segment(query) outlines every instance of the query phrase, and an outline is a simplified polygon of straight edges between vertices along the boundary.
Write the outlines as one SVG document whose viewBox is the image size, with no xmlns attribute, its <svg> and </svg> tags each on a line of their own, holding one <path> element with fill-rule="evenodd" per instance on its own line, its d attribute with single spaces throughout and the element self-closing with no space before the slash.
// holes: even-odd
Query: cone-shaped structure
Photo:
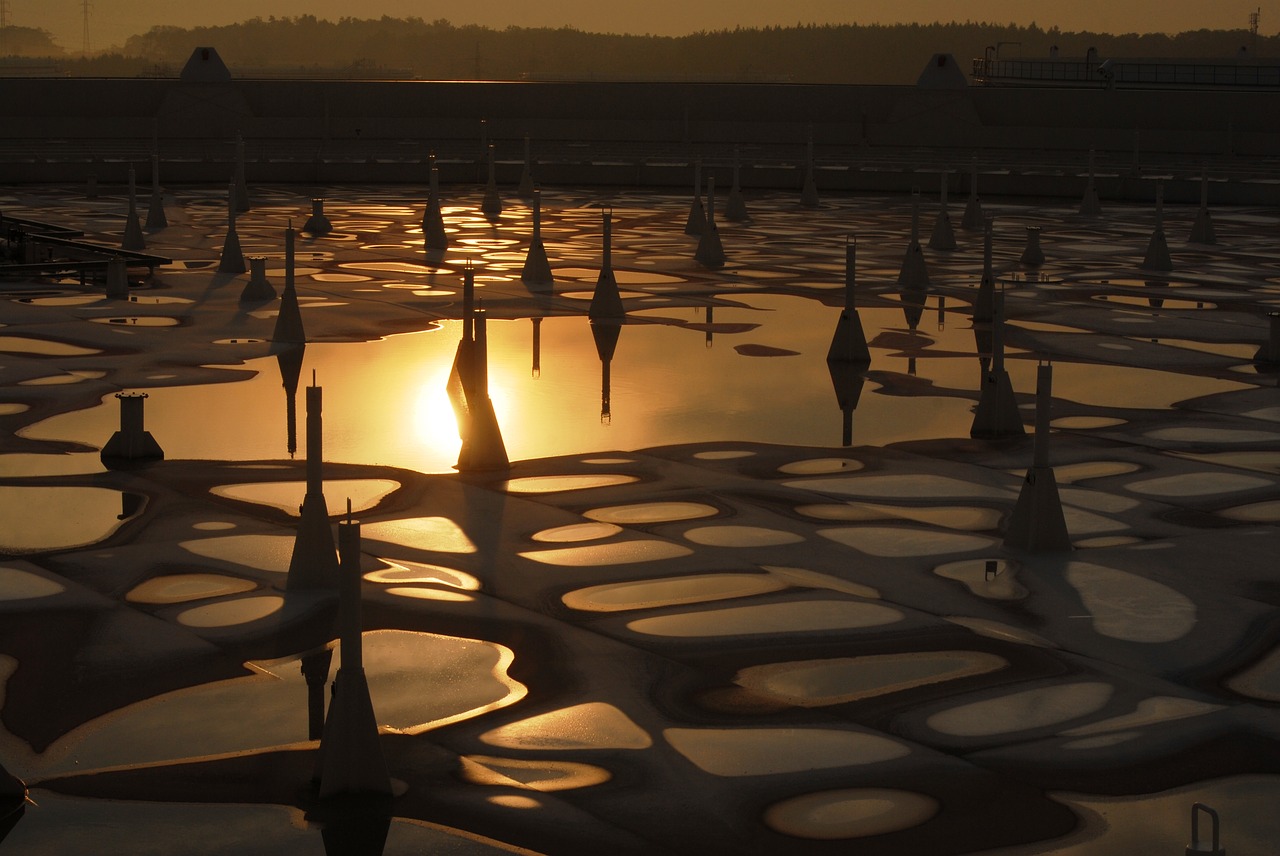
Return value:
<svg viewBox="0 0 1280 856">
<path fill-rule="evenodd" d="M 740 160 L 737 146 L 734 147 L 734 155 L 731 187 L 726 207 L 725 218 L 731 222 L 749 222 L 750 217 L 740 185 Z"/>
<path fill-rule="evenodd" d="M 26 807 L 29 802 L 29 792 L 25 783 L 7 770 L 0 763 L 0 843 L 4 840 L 25 814 Z"/>
<path fill-rule="evenodd" d="M 163 204 L 163 195 L 160 183 L 159 172 L 159 158 L 158 154 L 152 154 L 152 191 L 150 199 L 146 224 L 146 228 L 150 230 L 158 230 L 167 228 L 168 223 Z"/>
<path fill-rule="evenodd" d="M 601 269 L 588 312 L 589 318 L 593 320 L 609 319 L 622 320 L 626 315 L 611 262 L 611 209 L 602 209 L 603 238 L 603 252 Z"/>
<path fill-rule="evenodd" d="M 994 313 L 992 331 L 992 350 L 990 366 L 983 377 L 979 398 L 970 432 L 972 437 L 987 438 L 1005 438 L 1023 435 L 1025 432 L 1012 388 L 1011 381 L 1004 365 L 1003 340 L 1003 293 L 996 292 L 994 303 Z"/>
<path fill-rule="evenodd" d="M 481 205 L 481 210 L 488 218 L 496 218 L 502 212 L 502 203 L 496 183 L 495 160 L 495 147 L 492 143 L 488 145 L 487 152 L 487 182 Z"/>
<path fill-rule="evenodd" d="M 1041 226 L 1026 226 L 1026 243 L 1019 262 L 1023 265 L 1030 267 L 1038 267 L 1044 264 L 1045 258 L 1040 242 Z"/>
<path fill-rule="evenodd" d="M 339 622 L 341 663 L 334 682 L 333 696 L 325 722 L 319 753 L 319 795 L 322 799 L 351 794 L 392 795 L 391 782 L 379 741 L 377 723 L 362 662 L 361 569 L 360 523 L 351 519 L 349 509 L 347 519 L 339 522 L 339 548 L 341 552 Z"/>
<path fill-rule="evenodd" d="M 125 466 L 142 462 L 163 460 L 164 453 L 159 444 L 144 426 L 144 403 L 147 397 L 147 393 L 120 393 L 115 396 L 120 402 L 120 426 L 100 452 L 100 458 L 106 467 Z"/>
<path fill-rule="evenodd" d="M 985 224 L 984 247 L 984 268 L 977 295 L 973 305 L 972 320 L 976 323 L 986 323 L 992 321 L 994 312 L 995 278 L 994 278 L 992 257 L 993 223 L 994 218 L 988 218 Z"/>
<path fill-rule="evenodd" d="M 1173 265 L 1169 251 L 1163 225 L 1163 191 L 1162 184 L 1157 183 L 1156 192 L 1156 217 L 1155 224 L 1141 268 L 1148 270 L 1168 271 L 1173 269 Z"/>
<path fill-rule="evenodd" d="M 329 234 L 332 230 L 332 224 L 324 211 L 324 198 L 314 198 L 311 200 L 312 206 L 312 211 L 301 230 L 312 235 L 321 236 Z"/>
<path fill-rule="evenodd" d="M 280 350 L 276 356 L 286 401 L 286 448 L 290 458 L 294 458 L 297 450 L 297 425 L 296 398 L 305 352 L 305 344 Z"/>
<path fill-rule="evenodd" d="M 905 254 L 897 283 L 900 289 L 908 289 L 927 290 L 931 284 L 919 237 L 919 205 L 920 195 L 918 190 L 912 189 L 912 209 L 911 232 L 908 247 Z"/>
<path fill-rule="evenodd" d="M 245 146 L 243 137 L 237 133 L 235 148 L 235 164 L 233 197 L 236 211 L 242 213 L 250 210 L 250 202 L 246 179 Z"/>
<path fill-rule="evenodd" d="M 615 321 L 593 321 L 590 325 L 598 356 L 601 362 L 601 403 L 600 420 L 602 424 L 611 424 L 611 365 L 620 336 L 621 324 Z"/>
<path fill-rule="evenodd" d="M 531 199 L 535 192 L 536 187 L 533 175 L 533 163 L 531 155 L 530 140 L 527 134 L 524 138 L 524 159 L 522 173 L 517 190 L 517 195 L 523 199 Z"/>
<path fill-rule="evenodd" d="M 1095 174 L 1095 152 L 1091 146 L 1089 153 L 1087 181 L 1079 210 L 1080 216 L 1090 218 L 1098 217 L 1101 213 L 1101 207 L 1099 197 L 1096 189 Z"/>
<path fill-rule="evenodd" d="M 848 242 L 846 246 L 846 266 L 844 307 L 842 311 L 828 351 L 827 359 L 828 363 L 839 362 L 844 363 L 869 364 L 870 356 L 863 328 L 855 303 L 856 247 L 856 242 Z"/>
<path fill-rule="evenodd" d="M 474 318 L 474 346 L 472 350 L 471 381 L 467 399 L 468 416 L 456 468 L 461 472 L 491 471 L 509 468 L 509 460 L 488 389 L 487 354 L 487 320 L 483 309 L 477 309 Z"/>
<path fill-rule="evenodd" d="M 1266 364 L 1280 364 L 1280 312 L 1270 312 L 1267 316 L 1269 320 L 1269 336 L 1268 341 L 1263 343 L 1259 348 L 1254 357 L 1255 361 Z"/>
<path fill-rule="evenodd" d="M 1190 239 L 1192 243 L 1211 245 L 1216 244 L 1216 236 L 1208 205 L 1208 179 L 1207 174 L 1202 174 L 1201 183 L 1200 205 L 1191 232 Z"/>
<path fill-rule="evenodd" d="M 146 248 L 145 240 L 138 217 L 136 193 L 136 170 L 130 165 L 128 172 L 128 207 L 125 225 L 121 243 L 121 249 L 132 251 L 140 251 Z"/>
<path fill-rule="evenodd" d="M 540 192 L 536 187 L 531 194 L 531 201 L 533 234 L 520 279 L 529 287 L 542 291 L 550 291 L 554 284 L 554 278 L 542 239 L 541 231 Z"/>
<path fill-rule="evenodd" d="M 956 248 L 956 242 L 948 210 L 948 173 L 944 170 L 941 174 L 940 205 L 928 245 L 930 249 L 939 250 L 952 250 Z"/>
<path fill-rule="evenodd" d="M 1028 469 L 1005 534 L 1004 546 L 1034 553 L 1060 552 L 1072 549 L 1053 470 L 1049 465 L 1048 447 L 1052 390 L 1052 366 L 1046 363 L 1038 366 L 1036 413 L 1033 466 Z"/>
<path fill-rule="evenodd" d="M 969 196 L 961 222 L 961 228 L 967 231 L 979 231 L 983 229 L 985 220 L 978 192 L 978 160 L 974 158 L 971 165 Z"/>
<path fill-rule="evenodd" d="M 313 385 L 306 388 L 306 490 L 301 508 L 286 584 L 288 590 L 326 589 L 335 591 L 338 587 L 338 570 L 326 501 L 323 492 L 323 460 L 322 387 Z"/>
<path fill-rule="evenodd" d="M 718 231 L 715 219 L 715 181 L 713 176 L 708 178 L 707 187 L 706 223 L 695 254 L 695 260 L 705 267 L 712 269 L 717 269 L 723 267 L 725 262 L 725 255 Z"/>
<path fill-rule="evenodd" d="M 696 159 L 694 165 L 693 197 L 684 228 L 685 235 L 699 236 L 704 232 L 706 221 L 706 215 L 702 200 L 702 182 L 701 178 L 702 168 L 701 159 Z"/>
<path fill-rule="evenodd" d="M 820 203 L 819 195 L 816 183 L 814 156 L 814 147 L 811 135 L 807 143 L 805 171 L 801 195 L 801 206 L 809 208 L 817 208 Z"/>
<path fill-rule="evenodd" d="M 285 283 L 281 297 L 281 302 L 271 340 L 278 345 L 290 346 L 303 345 L 306 341 L 295 285 L 295 256 L 294 251 L 295 233 L 291 224 L 286 228 L 285 239 Z"/>
<path fill-rule="evenodd" d="M 234 201 L 234 182 L 229 186 L 228 205 L 228 227 L 218 267 L 219 273 L 238 275 L 245 272 L 247 268 L 239 240 L 236 225 L 236 207 Z"/>
<path fill-rule="evenodd" d="M 839 407 L 842 413 L 842 446 L 852 446 L 853 415 L 858 405 L 865 382 L 865 364 L 828 360 L 828 368 Z"/>
<path fill-rule="evenodd" d="M 121 257 L 111 257 L 107 260 L 106 281 L 106 295 L 109 299 L 122 300 L 129 300 L 130 294 L 126 260 Z"/>
<path fill-rule="evenodd" d="M 430 167 L 429 176 L 429 190 L 427 203 L 424 212 L 422 224 L 424 239 L 424 247 L 428 250 L 445 250 L 448 246 L 448 238 L 445 229 L 439 195 L 439 177 L 438 168 L 434 165 L 435 157 L 433 153 L 429 158 Z"/>
<path fill-rule="evenodd" d="M 272 300 L 277 296 L 275 289 L 266 277 L 265 267 L 266 261 L 265 257 L 256 256 L 248 258 L 250 270 L 250 279 L 240 295 L 240 302 L 256 302 Z"/>
<path fill-rule="evenodd" d="M 915 332 L 919 327 L 927 301 L 927 295 L 925 291 L 920 289 L 904 289 L 899 295 L 903 310 L 905 323 L 910 331 Z"/>
</svg>

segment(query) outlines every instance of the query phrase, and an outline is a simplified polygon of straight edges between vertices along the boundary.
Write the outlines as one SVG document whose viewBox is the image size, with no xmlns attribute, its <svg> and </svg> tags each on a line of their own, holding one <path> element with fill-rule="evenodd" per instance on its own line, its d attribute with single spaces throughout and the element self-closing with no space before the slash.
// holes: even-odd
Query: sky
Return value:
<svg viewBox="0 0 1280 856">
<path fill-rule="evenodd" d="M 1078 0 L 1049 7 L 1034 0 L 978 0 L 962 4 L 947 0 L 791 0 L 787 3 L 758 0 L 652 0 L 642 3 L 619 0 L 559 0 L 553 3 L 532 3 L 527 0 L 488 0 L 484 3 L 457 4 L 419 0 L 364 0 L 356 5 L 346 0 L 220 0 L 211 3 L 188 0 L 89 0 L 89 40 L 92 51 L 123 44 L 127 37 L 158 25 L 191 26 L 228 24 L 254 17 L 312 15 L 333 20 L 343 17 L 418 17 L 428 20 L 444 18 L 456 25 L 477 24 L 497 28 L 512 26 L 568 26 L 587 31 L 666 35 L 680 35 L 698 31 L 771 25 L 818 24 L 922 23 L 964 21 L 1025 24 L 1100 32 L 1174 32 L 1203 29 L 1244 29 L 1259 4 L 1184 0 Z M 10 24 L 47 29 L 65 49 L 79 51 L 84 37 L 83 0 L 4 0 Z M 1261 33 L 1275 33 L 1280 20 L 1261 8 Z"/>
</svg>

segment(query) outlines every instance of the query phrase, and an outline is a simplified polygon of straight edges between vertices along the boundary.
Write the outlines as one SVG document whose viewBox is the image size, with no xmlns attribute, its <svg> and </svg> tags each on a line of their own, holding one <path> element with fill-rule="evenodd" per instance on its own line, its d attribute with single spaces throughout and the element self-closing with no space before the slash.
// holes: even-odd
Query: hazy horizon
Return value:
<svg viewBox="0 0 1280 856">
<path fill-rule="evenodd" d="M 885 24 L 963 21 L 1055 27 L 1068 31 L 1128 33 L 1247 29 L 1255 4 L 1237 6 L 1178 0 L 1148 0 L 1122 4 L 1100 0 L 1086 0 L 1052 11 L 1026 0 L 986 0 L 961 6 L 939 0 L 797 0 L 789 5 L 709 0 L 697 5 L 671 0 L 607 5 L 585 0 L 569 0 L 550 9 L 544 6 L 496 0 L 480 8 L 472 6 L 460 13 L 446 4 L 432 5 L 415 0 L 377 0 L 360 4 L 357 10 L 339 0 L 226 0 L 218 4 L 173 3 L 166 0 L 92 0 L 88 25 L 90 49 L 95 51 L 121 46 L 128 37 L 158 26 L 194 27 L 227 25 L 257 17 L 292 17 L 307 14 L 336 21 L 343 17 L 445 19 L 456 25 L 476 24 L 493 28 L 569 26 L 582 31 L 673 36 L 705 30 L 804 24 Z M 68 52 L 78 52 L 83 42 L 84 23 L 81 0 L 9 0 L 9 24 L 44 29 Z M 1272 32 L 1266 7 L 1262 9 L 1260 33 Z"/>
</svg>

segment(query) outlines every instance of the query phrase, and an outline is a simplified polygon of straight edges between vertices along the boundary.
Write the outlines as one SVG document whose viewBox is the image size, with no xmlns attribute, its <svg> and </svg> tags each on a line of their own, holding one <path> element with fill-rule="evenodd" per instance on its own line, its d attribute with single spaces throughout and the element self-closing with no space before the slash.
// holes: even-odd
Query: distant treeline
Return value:
<svg viewBox="0 0 1280 856">
<path fill-rule="evenodd" d="M 60 62 L 70 74 L 177 74 L 196 46 L 214 46 L 234 73 L 274 69 L 349 70 L 353 73 L 387 71 L 429 79 L 520 79 L 781 80 L 810 83 L 913 83 L 933 52 L 952 53 L 967 71 L 971 59 L 998 45 L 1001 58 L 1046 56 L 1055 45 L 1062 57 L 1082 56 L 1093 46 L 1101 57 L 1234 57 L 1245 47 L 1252 56 L 1280 56 L 1280 37 L 1259 36 L 1255 46 L 1246 30 L 1204 30 L 1175 34 L 1108 34 L 965 22 L 899 25 L 821 25 L 732 29 L 668 37 L 588 33 L 573 29 L 456 26 L 445 20 L 343 18 L 335 22 L 309 16 L 255 19 L 228 26 L 191 28 L 157 27 L 128 39 L 121 53 Z"/>
</svg>

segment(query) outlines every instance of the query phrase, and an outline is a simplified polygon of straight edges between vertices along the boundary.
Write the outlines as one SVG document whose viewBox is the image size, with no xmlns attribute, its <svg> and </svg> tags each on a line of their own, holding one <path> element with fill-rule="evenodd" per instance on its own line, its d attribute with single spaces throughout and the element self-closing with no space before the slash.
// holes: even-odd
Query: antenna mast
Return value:
<svg viewBox="0 0 1280 856">
<path fill-rule="evenodd" d="M 90 0 L 81 0 L 83 25 L 82 34 L 82 56 L 87 58 L 90 51 L 89 20 L 92 6 Z"/>
<path fill-rule="evenodd" d="M 1252 55 L 1256 56 L 1257 52 L 1257 38 L 1260 21 L 1260 7 L 1250 14 L 1249 19 L 1251 40 L 1250 51 Z"/>
</svg>

